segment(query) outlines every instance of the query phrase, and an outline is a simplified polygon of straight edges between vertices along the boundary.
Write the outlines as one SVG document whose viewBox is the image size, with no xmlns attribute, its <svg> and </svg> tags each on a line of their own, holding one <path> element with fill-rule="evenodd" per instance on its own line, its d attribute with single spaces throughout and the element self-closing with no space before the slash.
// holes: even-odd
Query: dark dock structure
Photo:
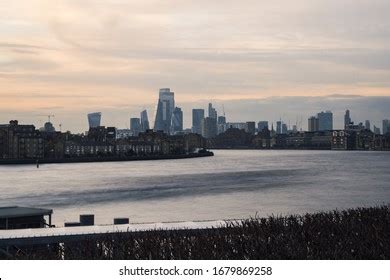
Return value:
<svg viewBox="0 0 390 280">
<path fill-rule="evenodd" d="M 10 207 L 0 207 L 0 230 L 26 229 L 29 228 L 39 228 L 52 227 L 51 217 L 52 217 L 53 210 L 49 209 L 34 208 L 24 207 L 12 206 Z M 44 218 L 47 217 L 47 219 Z"/>
</svg>

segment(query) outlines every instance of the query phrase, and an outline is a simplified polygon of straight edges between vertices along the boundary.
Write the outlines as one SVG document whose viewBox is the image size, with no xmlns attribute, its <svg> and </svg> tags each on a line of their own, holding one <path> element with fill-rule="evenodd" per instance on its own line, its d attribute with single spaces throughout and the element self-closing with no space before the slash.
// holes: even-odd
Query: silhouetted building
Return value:
<svg viewBox="0 0 390 280">
<path fill-rule="evenodd" d="M 284 124 L 282 124 L 282 129 L 281 134 L 287 134 L 288 130 L 287 124 L 282 123 Z"/>
<path fill-rule="evenodd" d="M 366 120 L 365 123 L 365 129 L 370 130 L 371 130 L 371 125 L 369 120 Z"/>
<path fill-rule="evenodd" d="M 254 148 L 263 149 L 270 149 L 271 147 L 271 133 L 267 126 L 265 127 L 263 127 L 262 130 L 259 130 L 256 136 L 253 138 L 252 143 Z"/>
<path fill-rule="evenodd" d="M 183 113 L 181 109 L 182 108 L 176 107 L 173 112 L 172 125 L 172 131 L 174 134 L 183 131 Z"/>
<path fill-rule="evenodd" d="M 210 119 L 208 122 L 211 122 L 207 125 L 213 125 L 214 127 L 212 128 L 210 127 L 211 130 L 209 131 L 215 131 L 215 135 L 219 134 L 218 133 L 218 129 L 217 122 L 218 120 L 217 113 L 216 109 L 212 106 L 212 103 L 209 103 L 208 108 L 208 115 Z M 212 122 L 213 124 L 210 123 Z"/>
<path fill-rule="evenodd" d="M 151 129 L 150 128 L 148 117 L 147 110 L 143 110 L 140 115 L 141 119 L 141 131 L 144 132 L 147 130 Z"/>
<path fill-rule="evenodd" d="M 321 112 L 317 114 L 318 122 L 318 131 L 329 131 L 333 130 L 333 114 L 331 111 L 327 111 L 325 112 Z"/>
<path fill-rule="evenodd" d="M 116 138 L 119 139 L 124 139 L 128 138 L 132 136 L 132 133 L 130 129 L 117 129 L 117 131 Z"/>
<path fill-rule="evenodd" d="M 259 121 L 258 124 L 258 132 L 260 132 L 265 128 L 269 129 L 268 128 L 268 121 Z"/>
<path fill-rule="evenodd" d="M 228 122 L 226 125 L 227 129 L 232 128 L 234 128 L 242 130 L 246 130 L 247 124 L 243 122 Z"/>
<path fill-rule="evenodd" d="M 276 134 L 282 134 L 282 122 L 281 121 L 277 121 L 276 126 L 277 126 L 276 129 Z"/>
<path fill-rule="evenodd" d="M 351 122 L 350 111 L 348 110 L 346 110 L 344 117 L 344 126 L 345 128 L 349 126 L 350 125 L 352 121 Z"/>
<path fill-rule="evenodd" d="M 255 135 L 256 131 L 256 123 L 254 122 L 246 122 L 246 132 L 250 133 L 251 135 Z"/>
<path fill-rule="evenodd" d="M 252 140 L 254 136 L 247 132 L 243 129 L 233 128 L 229 128 L 223 133 L 219 134 L 219 135 L 212 139 L 208 139 L 207 144 L 208 148 L 247 148 L 252 146 Z"/>
<path fill-rule="evenodd" d="M 218 116 L 217 130 L 217 134 L 220 134 L 226 131 L 227 127 L 226 122 L 226 117 L 224 116 Z"/>
<path fill-rule="evenodd" d="M 390 133 L 390 121 L 387 119 L 386 119 L 382 121 L 382 129 L 383 135 L 388 134 L 386 133 Z"/>
<path fill-rule="evenodd" d="M 106 130 L 106 137 L 108 140 L 112 140 L 115 141 L 117 137 L 117 129 L 114 127 L 107 127 Z"/>
<path fill-rule="evenodd" d="M 218 124 L 226 124 L 226 117 L 224 116 L 218 116 Z"/>
<path fill-rule="evenodd" d="M 44 140 L 41 133 L 32 125 L 19 125 L 18 120 L 12 120 L 9 124 L 5 125 L 0 125 L 0 158 L 9 159 L 39 159 L 44 157 Z"/>
<path fill-rule="evenodd" d="M 174 107 L 175 107 L 174 94 L 175 93 L 171 92 L 169 88 L 163 88 L 165 89 L 160 89 L 159 93 L 159 97 L 156 116 L 155 120 L 154 129 L 156 131 L 163 131 L 168 134 L 171 132 L 172 118 Z"/>
<path fill-rule="evenodd" d="M 198 134 L 202 134 L 202 120 L 203 120 L 205 116 L 205 112 L 204 109 L 193 109 L 192 112 L 192 130 L 193 132 Z"/>
<path fill-rule="evenodd" d="M 141 131 L 141 122 L 140 118 L 131 118 L 130 121 L 130 129 L 133 135 L 134 136 L 138 136 L 138 135 Z"/>
<path fill-rule="evenodd" d="M 208 117 L 202 120 L 202 136 L 206 138 L 212 138 L 216 136 L 217 134 L 217 132 L 216 119 Z"/>
<path fill-rule="evenodd" d="M 51 122 L 47 122 L 44 124 L 43 131 L 49 133 L 53 133 L 55 132 L 55 128 Z"/>
<path fill-rule="evenodd" d="M 217 122 L 217 113 L 216 109 L 212 106 L 212 103 L 209 103 L 208 108 L 208 117 L 211 118 L 215 119 Z"/>
<path fill-rule="evenodd" d="M 334 130 L 332 133 L 332 137 L 331 148 L 334 150 L 347 150 L 348 146 L 347 134 L 346 133 L 344 130 Z"/>
<path fill-rule="evenodd" d="M 92 113 L 88 114 L 88 116 L 89 128 L 93 128 L 101 126 L 101 113 L 99 112 L 95 112 L 97 113 Z"/>
<path fill-rule="evenodd" d="M 310 132 L 314 132 L 319 130 L 319 121 L 317 117 L 313 116 L 311 116 L 308 120 L 308 131 Z"/>
</svg>

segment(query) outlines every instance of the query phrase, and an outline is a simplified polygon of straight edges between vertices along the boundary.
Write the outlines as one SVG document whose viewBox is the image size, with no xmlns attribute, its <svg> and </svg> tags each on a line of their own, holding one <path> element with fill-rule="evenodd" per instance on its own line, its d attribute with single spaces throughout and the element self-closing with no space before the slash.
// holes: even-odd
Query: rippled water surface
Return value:
<svg viewBox="0 0 390 280">
<path fill-rule="evenodd" d="M 43 165 L 38 169 L 34 165 L 14 166 L 0 166 L 0 206 L 15 205 L 54 208 L 53 221 L 60 227 L 64 221 L 77 221 L 79 214 L 95 214 L 96 223 L 112 223 L 113 217 L 129 217 L 132 222 L 185 221 L 236 218 L 245 218 L 256 215 L 294 213 L 390 203 L 390 152 L 368 152 L 302 151 L 257 151 L 217 150 L 214 157 L 194 159 L 134 162 L 65 164 Z"/>
</svg>

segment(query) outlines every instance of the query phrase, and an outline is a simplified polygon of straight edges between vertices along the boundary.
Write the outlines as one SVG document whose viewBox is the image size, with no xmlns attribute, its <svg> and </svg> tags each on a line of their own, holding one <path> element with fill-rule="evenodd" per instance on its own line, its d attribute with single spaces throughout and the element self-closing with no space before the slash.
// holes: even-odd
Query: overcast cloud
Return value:
<svg viewBox="0 0 390 280">
<path fill-rule="evenodd" d="M 292 123 L 301 117 L 306 125 L 307 114 L 329 109 L 339 112 L 350 106 L 356 108 L 356 117 L 378 121 L 388 117 L 390 89 L 390 0 L 298 0 L 294 1 L 230 0 L 210 1 L 162 0 L 104 0 L 63 1 L 59 0 L 16 0 L 0 2 L 0 123 L 16 118 L 38 122 L 36 115 L 54 113 L 57 121 L 70 129 L 82 131 L 86 128 L 85 115 L 88 111 L 104 111 L 107 120 L 124 127 L 130 117 L 144 108 L 154 108 L 160 87 L 171 87 L 176 94 L 177 103 L 185 108 L 186 126 L 190 125 L 190 108 L 204 106 L 210 100 L 217 100 L 219 104 L 225 103 L 230 118 L 238 121 L 266 119 L 275 120 L 283 116 Z M 360 96 L 350 99 L 325 97 L 333 94 Z"/>
</svg>

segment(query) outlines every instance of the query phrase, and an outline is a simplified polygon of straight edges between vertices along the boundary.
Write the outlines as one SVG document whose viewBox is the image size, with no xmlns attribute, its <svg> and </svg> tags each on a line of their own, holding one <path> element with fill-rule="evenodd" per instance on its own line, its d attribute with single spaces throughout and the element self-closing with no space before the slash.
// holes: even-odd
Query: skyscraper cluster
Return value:
<svg viewBox="0 0 390 280">
<path fill-rule="evenodd" d="M 183 131 L 183 113 L 181 108 L 175 106 L 174 92 L 171 92 L 170 88 L 162 88 L 159 92 L 159 98 L 157 106 L 157 110 L 155 119 L 154 128 L 155 131 L 163 131 L 168 134 L 175 134 L 179 133 Z"/>
<path fill-rule="evenodd" d="M 364 126 L 362 122 L 355 124 L 352 120 L 350 112 L 350 110 L 346 110 L 344 117 L 344 128 L 347 129 L 365 129 L 374 132 L 374 134 L 381 134 L 381 132 L 380 128 L 373 125 L 371 128 L 371 124 L 370 120 L 365 120 L 364 124 Z M 384 119 L 383 121 L 382 119 L 382 134 L 384 135 L 388 133 L 390 133 L 390 122 L 388 119 Z"/>
<path fill-rule="evenodd" d="M 213 138 L 231 128 L 242 130 L 252 135 L 265 131 L 269 131 L 273 135 L 284 135 L 298 132 L 298 126 L 302 132 L 302 120 L 290 126 L 281 119 L 275 123 L 276 129 L 275 131 L 273 122 L 271 127 L 268 121 L 262 120 L 257 123 L 253 121 L 241 122 L 227 122 L 224 107 L 223 110 L 223 115 L 219 115 L 212 103 L 208 104 L 207 111 L 202 108 L 196 108 L 192 109 L 192 127 L 188 129 L 183 128 L 183 110 L 175 105 L 175 95 L 170 88 L 160 88 L 153 130 L 156 131 L 162 131 L 170 135 L 186 134 L 191 132 L 201 135 L 206 138 Z M 334 130 L 333 119 L 333 112 L 329 111 L 322 111 L 308 118 L 308 132 L 325 132 Z M 130 118 L 130 129 L 122 129 L 120 134 L 125 136 L 130 135 L 135 136 L 150 129 L 150 125 L 147 111 L 143 110 L 138 117 L 134 117 Z M 346 110 L 344 117 L 344 129 L 365 129 L 380 135 L 380 129 L 374 125 L 372 126 L 370 120 L 365 120 L 364 125 L 363 123 L 355 124 L 352 120 L 350 110 Z M 89 127 L 94 128 L 99 127 L 101 122 L 101 112 L 89 113 L 88 116 Z M 382 132 L 385 134 L 390 132 L 390 125 L 388 119 L 382 121 Z"/>
</svg>

